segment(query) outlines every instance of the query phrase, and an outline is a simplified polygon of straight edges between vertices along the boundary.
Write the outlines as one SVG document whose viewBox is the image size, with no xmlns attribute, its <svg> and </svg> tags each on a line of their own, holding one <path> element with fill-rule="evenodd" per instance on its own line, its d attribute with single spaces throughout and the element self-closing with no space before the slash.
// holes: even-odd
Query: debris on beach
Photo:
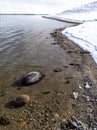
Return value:
<svg viewBox="0 0 97 130">
<path fill-rule="evenodd" d="M 34 71 L 29 73 L 28 73 L 23 76 L 21 80 L 22 85 L 31 85 L 36 83 L 40 81 L 40 79 L 41 81 L 44 76 L 45 76 L 42 72 Z"/>
<path fill-rule="evenodd" d="M 72 96 L 73 96 L 74 99 L 77 99 L 78 95 L 78 92 L 73 92 Z"/>
<path fill-rule="evenodd" d="M 24 121 L 22 122 L 20 122 L 20 127 L 22 128 L 26 126 L 28 124 Z"/>
<path fill-rule="evenodd" d="M 94 87 L 92 83 L 86 82 L 85 88 L 88 89 L 92 89 Z"/>
<path fill-rule="evenodd" d="M 63 116 L 64 119 L 69 119 L 70 115 L 70 113 L 65 113 Z"/>
<path fill-rule="evenodd" d="M 23 95 L 25 94 L 17 96 L 14 98 L 14 106 L 18 107 L 21 106 L 25 105 L 25 104 L 29 103 L 30 99 L 31 98 L 27 95 Z"/>
<path fill-rule="evenodd" d="M 68 64 L 71 66 L 72 66 L 76 65 L 73 63 Z"/>
</svg>

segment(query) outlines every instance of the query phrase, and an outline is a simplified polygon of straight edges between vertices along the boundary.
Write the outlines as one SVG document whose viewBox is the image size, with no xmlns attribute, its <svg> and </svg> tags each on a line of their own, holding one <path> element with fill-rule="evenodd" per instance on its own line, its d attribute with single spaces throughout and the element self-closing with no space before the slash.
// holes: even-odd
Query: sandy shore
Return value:
<svg viewBox="0 0 97 130">
<path fill-rule="evenodd" d="M 46 77 L 40 82 L 32 87 L 24 87 L 20 89 L 19 90 L 19 86 L 13 87 L 14 86 L 13 81 L 16 81 L 21 74 L 26 71 L 25 67 L 20 69 L 18 74 L 16 68 L 11 69 L 11 71 L 4 72 L 7 73 L 6 74 L 6 78 L 4 73 L 3 71 L 1 74 L 0 79 L 2 86 L 3 84 L 4 88 L 6 83 L 8 86 L 2 90 L 0 98 L 0 102 L 1 106 L 0 115 L 3 118 L 0 118 L 0 130 L 21 130 L 19 129 L 28 130 L 71 130 L 69 129 L 76 130 L 92 130 L 97 129 L 97 118 L 96 120 L 97 114 L 97 79 L 96 81 L 97 75 L 97 67 L 95 63 L 87 51 L 84 51 L 67 38 L 61 34 L 61 30 L 64 30 L 62 29 L 56 29 L 55 32 L 51 33 L 51 36 L 54 37 L 54 43 L 52 43 L 52 46 L 61 46 L 64 50 L 66 53 L 66 57 L 64 57 L 64 61 L 65 60 L 69 58 L 70 62 L 69 63 L 65 62 L 65 64 L 59 67 L 61 71 L 59 72 L 54 72 L 52 67 L 52 71 L 47 69 L 45 71 Z M 27 93 L 30 97 L 30 103 L 22 107 L 18 108 L 13 108 L 9 102 L 13 99 L 14 95 L 22 94 L 23 93 Z M 12 75 L 12 73 L 15 73 L 15 76 L 10 78 L 10 80 L 1 80 L 2 78 L 6 79 L 9 75 Z M 82 122 L 80 123 L 81 127 L 79 129 L 78 126 L 78 121 Z M 74 121 L 72 119 L 73 117 L 76 121 L 75 125 L 74 126 Z M 11 83 L 12 87 L 10 89 L 9 87 Z M 74 95 L 74 93 L 76 94 L 78 95 Z"/>
</svg>

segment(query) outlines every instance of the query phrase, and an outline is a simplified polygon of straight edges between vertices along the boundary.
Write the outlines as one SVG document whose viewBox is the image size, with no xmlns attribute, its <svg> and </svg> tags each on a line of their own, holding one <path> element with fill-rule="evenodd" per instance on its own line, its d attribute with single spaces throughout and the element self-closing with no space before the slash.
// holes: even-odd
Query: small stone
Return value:
<svg viewBox="0 0 97 130">
<path fill-rule="evenodd" d="M 56 45 L 58 43 L 55 42 L 53 43 L 52 44 L 52 45 Z"/>
<path fill-rule="evenodd" d="M 67 123 L 68 125 L 68 121 L 66 119 L 62 119 L 62 123 L 66 125 Z"/>
<path fill-rule="evenodd" d="M 31 104 L 28 106 L 32 107 L 34 105 Z"/>
<path fill-rule="evenodd" d="M 21 87 L 17 87 L 17 90 L 21 90 Z"/>
<path fill-rule="evenodd" d="M 67 53 L 77 52 L 77 50 L 69 50 Z"/>
<path fill-rule="evenodd" d="M 85 87 L 87 89 L 92 89 L 94 86 L 93 87 L 92 82 L 90 85 L 87 81 Z"/>
<path fill-rule="evenodd" d="M 78 95 L 78 92 L 73 92 L 73 95 L 72 95 L 74 99 L 77 99 Z"/>
<path fill-rule="evenodd" d="M 69 84 L 71 82 L 68 80 L 66 80 L 65 83 Z"/>
<path fill-rule="evenodd" d="M 20 127 L 22 128 L 26 126 L 28 124 L 24 121 L 23 121 L 21 122 L 20 123 Z"/>
<path fill-rule="evenodd" d="M 59 68 L 57 68 L 52 71 L 56 72 L 60 72 L 62 70 Z"/>
<path fill-rule="evenodd" d="M 74 66 L 75 64 L 74 63 L 70 63 L 69 65 Z"/>
<path fill-rule="evenodd" d="M 81 54 L 89 54 L 90 52 L 86 50 L 84 50 L 79 53 Z"/>
<path fill-rule="evenodd" d="M 14 120 L 14 117 L 10 118 L 13 120 Z"/>
<path fill-rule="evenodd" d="M 43 94 L 50 94 L 50 91 L 45 91 L 43 92 L 41 93 Z"/>
<path fill-rule="evenodd" d="M 17 95 L 14 99 L 14 105 L 17 106 L 22 106 L 28 103 L 29 103 L 30 97 L 27 95 L 19 95 L 18 97 Z"/>
<path fill-rule="evenodd" d="M 55 119 L 58 119 L 59 117 L 60 116 L 56 113 L 54 116 Z"/>
<path fill-rule="evenodd" d="M 62 66 L 65 68 L 70 68 L 67 66 Z"/>
<path fill-rule="evenodd" d="M 75 101 L 72 105 L 72 107 L 77 107 L 77 103 Z"/>
</svg>

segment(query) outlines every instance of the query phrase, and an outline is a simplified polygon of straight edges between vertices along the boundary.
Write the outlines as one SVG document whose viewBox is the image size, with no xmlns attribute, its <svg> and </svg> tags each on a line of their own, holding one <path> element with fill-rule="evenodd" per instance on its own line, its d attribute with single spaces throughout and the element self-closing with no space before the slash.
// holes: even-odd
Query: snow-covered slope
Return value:
<svg viewBox="0 0 97 130">
<path fill-rule="evenodd" d="M 94 20 L 97 20 L 97 1 L 94 2 L 89 4 L 86 4 L 80 7 L 74 8 L 72 10 L 68 10 L 61 13 L 59 13 L 55 15 L 52 15 L 49 17 L 53 18 L 63 20 L 75 22 L 80 22 L 78 23 L 82 22 Z"/>
</svg>

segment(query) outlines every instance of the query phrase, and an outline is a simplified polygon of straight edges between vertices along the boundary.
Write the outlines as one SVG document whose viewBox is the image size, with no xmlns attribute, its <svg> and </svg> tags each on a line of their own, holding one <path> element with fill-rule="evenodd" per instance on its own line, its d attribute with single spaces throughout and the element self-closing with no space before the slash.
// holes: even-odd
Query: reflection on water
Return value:
<svg viewBox="0 0 97 130">
<path fill-rule="evenodd" d="M 65 23 L 49 19 L 45 19 L 40 16 L 35 16 L 15 15 L 0 15 L 0 68 L 5 67 L 17 65 L 24 65 L 29 64 L 33 66 L 36 65 L 47 66 L 56 64 L 60 64 L 64 61 L 63 60 L 65 54 L 63 50 L 58 46 L 56 46 L 58 45 L 54 46 L 50 44 L 54 41 L 53 40 L 50 35 L 50 32 L 54 31 L 54 29 L 70 25 L 69 23 Z"/>
</svg>

